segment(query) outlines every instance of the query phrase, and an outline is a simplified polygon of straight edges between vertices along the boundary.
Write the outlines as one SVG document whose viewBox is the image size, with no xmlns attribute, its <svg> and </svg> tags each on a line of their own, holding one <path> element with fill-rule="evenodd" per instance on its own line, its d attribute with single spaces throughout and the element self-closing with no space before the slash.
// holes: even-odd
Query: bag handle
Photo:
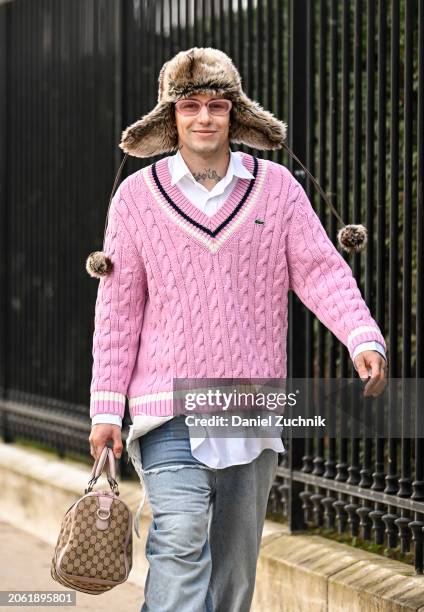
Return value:
<svg viewBox="0 0 424 612">
<path fill-rule="evenodd" d="M 106 445 L 102 450 L 102 451 L 99 457 L 95 462 L 93 466 L 91 474 L 91 478 L 98 478 L 101 474 L 103 472 L 106 461 L 108 461 L 107 468 L 108 471 L 113 478 L 116 479 L 116 474 L 114 458 L 112 449 Z M 112 453 L 112 460 L 111 462 L 110 455 Z"/>
<path fill-rule="evenodd" d="M 85 493 L 91 492 L 98 479 L 102 473 L 106 463 L 106 469 L 107 477 L 111 490 L 117 495 L 119 495 L 118 484 L 116 480 L 116 472 L 115 459 L 113 451 L 110 447 L 106 446 L 102 449 L 100 456 L 96 458 L 90 475 L 90 479 L 88 483 L 88 487 L 85 489 Z"/>
</svg>

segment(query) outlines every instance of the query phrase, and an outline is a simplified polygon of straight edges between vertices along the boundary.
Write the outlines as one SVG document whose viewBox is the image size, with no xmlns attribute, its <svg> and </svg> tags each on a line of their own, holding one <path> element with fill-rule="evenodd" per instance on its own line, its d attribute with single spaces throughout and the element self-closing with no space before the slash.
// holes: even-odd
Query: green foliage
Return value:
<svg viewBox="0 0 424 612">
<path fill-rule="evenodd" d="M 348 532 L 341 534 L 335 532 L 324 528 L 310 528 L 308 533 L 322 536 L 337 542 L 343 543 L 368 552 L 381 555 L 386 557 L 412 565 L 414 565 L 414 559 L 412 551 L 402 555 L 399 546 L 395 548 L 388 548 L 384 545 L 379 545 L 372 541 L 364 540 L 358 536 L 354 537 L 350 536 Z"/>
</svg>

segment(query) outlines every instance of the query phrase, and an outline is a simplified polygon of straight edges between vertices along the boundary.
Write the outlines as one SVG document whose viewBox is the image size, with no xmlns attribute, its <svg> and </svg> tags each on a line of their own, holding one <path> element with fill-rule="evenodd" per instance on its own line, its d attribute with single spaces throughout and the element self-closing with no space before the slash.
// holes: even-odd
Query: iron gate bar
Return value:
<svg viewBox="0 0 424 612">
<path fill-rule="evenodd" d="M 349 495 L 366 500 L 381 503 L 387 506 L 395 503 L 397 508 L 401 508 L 417 512 L 424 513 L 424 502 L 416 501 L 410 498 L 402 498 L 395 496 L 372 490 L 371 488 L 365 488 L 332 479 L 327 479 L 321 476 L 317 476 L 303 472 L 299 470 L 292 470 L 279 466 L 277 469 L 277 477 L 288 479 L 292 478 L 298 482 L 300 482 L 317 487 L 323 488 Z"/>
</svg>

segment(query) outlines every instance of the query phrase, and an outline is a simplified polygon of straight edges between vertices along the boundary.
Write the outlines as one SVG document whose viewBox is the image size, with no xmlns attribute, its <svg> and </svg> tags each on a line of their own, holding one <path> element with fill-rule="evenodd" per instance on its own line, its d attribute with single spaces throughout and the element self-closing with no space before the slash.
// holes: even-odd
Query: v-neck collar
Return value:
<svg viewBox="0 0 424 612">
<path fill-rule="evenodd" d="M 168 164 L 168 156 L 141 170 L 150 191 L 164 212 L 180 227 L 206 245 L 212 252 L 216 252 L 223 243 L 235 230 L 247 215 L 262 188 L 266 172 L 266 160 L 261 160 L 249 154 L 243 154 L 242 163 L 255 177 L 254 179 L 242 178 L 238 177 L 231 192 L 219 209 L 211 216 L 207 215 L 192 203 L 179 188 L 177 184 L 172 185 Z"/>
<path fill-rule="evenodd" d="M 193 205 L 180 189 L 178 184 L 172 185 L 170 180 L 169 172 L 165 172 L 164 164 L 158 165 L 165 160 L 152 164 L 152 174 L 157 188 L 172 208 L 183 218 L 202 231 L 214 238 L 220 233 L 237 213 L 243 205 L 250 194 L 254 184 L 254 179 L 238 179 L 235 184 L 232 190 L 218 211 L 211 216 L 207 215 L 197 207 Z M 253 158 L 254 166 L 252 173 L 256 180 L 258 166 L 258 162 L 256 158 Z"/>
</svg>

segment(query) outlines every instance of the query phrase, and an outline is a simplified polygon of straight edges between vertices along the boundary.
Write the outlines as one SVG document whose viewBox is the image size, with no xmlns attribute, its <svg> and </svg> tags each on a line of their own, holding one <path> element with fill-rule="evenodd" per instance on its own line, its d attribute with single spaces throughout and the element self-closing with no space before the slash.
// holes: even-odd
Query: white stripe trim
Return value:
<svg viewBox="0 0 424 612">
<path fill-rule="evenodd" d="M 188 390 L 182 390 L 176 391 L 165 391 L 129 398 L 129 407 L 137 406 L 159 401 L 166 400 L 172 400 L 178 398 L 178 397 L 183 398 L 187 394 Z M 194 390 L 190 390 L 190 392 L 194 392 Z"/>
<path fill-rule="evenodd" d="M 381 336 L 381 333 L 378 327 L 372 326 L 361 326 L 351 331 L 348 337 L 347 343 L 350 344 L 351 341 L 357 336 L 363 333 L 372 331 L 376 333 Z"/>
<path fill-rule="evenodd" d="M 91 394 L 91 400 L 96 401 L 114 401 L 125 405 L 126 395 L 116 392 L 106 391 L 96 391 Z"/>
<path fill-rule="evenodd" d="M 173 399 L 174 393 L 173 391 L 165 391 L 161 392 L 155 393 L 136 397 L 129 399 L 129 407 L 132 407 L 145 404 L 151 402 L 169 399 Z"/>
</svg>

